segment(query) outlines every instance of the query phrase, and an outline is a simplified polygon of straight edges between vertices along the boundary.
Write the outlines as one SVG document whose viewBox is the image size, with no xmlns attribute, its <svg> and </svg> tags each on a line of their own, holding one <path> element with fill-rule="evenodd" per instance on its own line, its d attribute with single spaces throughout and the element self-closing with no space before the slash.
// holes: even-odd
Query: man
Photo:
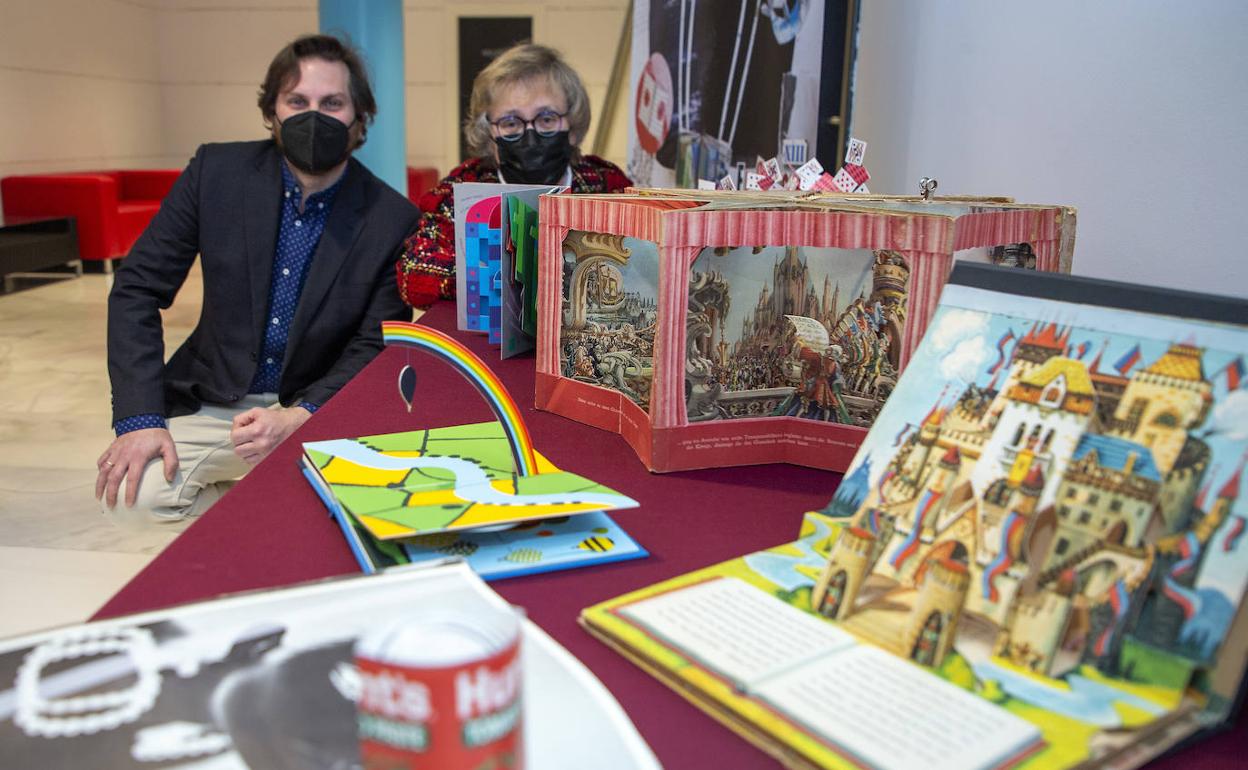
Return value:
<svg viewBox="0 0 1248 770">
<path fill-rule="evenodd" d="M 279 52 L 270 66 L 258 102 L 272 140 L 202 145 L 119 270 L 109 299 L 108 354 L 116 438 L 99 459 L 96 495 L 118 523 L 186 525 L 303 423 L 381 349 L 380 322 L 411 317 L 392 281 L 394 258 L 405 236 L 415 227 L 418 210 L 349 156 L 362 142 L 377 108 L 359 55 L 331 36 L 301 37 Z M 200 321 L 185 343 L 164 363 L 160 310 L 171 304 L 198 253 L 205 287 Z"/>
</svg>

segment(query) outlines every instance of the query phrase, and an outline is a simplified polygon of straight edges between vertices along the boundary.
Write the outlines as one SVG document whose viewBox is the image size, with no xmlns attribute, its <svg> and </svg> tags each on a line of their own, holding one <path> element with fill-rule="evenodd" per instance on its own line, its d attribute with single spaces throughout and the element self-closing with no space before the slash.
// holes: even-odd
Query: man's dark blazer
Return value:
<svg viewBox="0 0 1248 770">
<path fill-rule="evenodd" d="M 112 388 L 114 421 L 138 414 L 184 415 L 197 411 L 203 402 L 229 404 L 245 396 L 255 375 L 264 334 L 282 198 L 280 150 L 270 141 L 202 145 L 116 273 L 108 305 L 108 363 Z M 280 401 L 287 406 L 302 400 L 321 405 L 381 350 L 381 321 L 411 319 L 410 311 L 399 298 L 394 276 L 395 258 L 405 236 L 415 227 L 419 210 L 351 158 L 310 264 L 290 329 L 279 388 Z M 200 321 L 189 337 L 165 364 L 160 309 L 169 308 L 198 254 L 201 259 L 204 289 Z"/>
</svg>

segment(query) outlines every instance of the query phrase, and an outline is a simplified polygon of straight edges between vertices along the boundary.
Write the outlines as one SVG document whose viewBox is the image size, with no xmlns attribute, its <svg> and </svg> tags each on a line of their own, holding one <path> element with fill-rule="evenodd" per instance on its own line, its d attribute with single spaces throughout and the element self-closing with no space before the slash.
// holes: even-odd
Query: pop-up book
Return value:
<svg viewBox="0 0 1248 770">
<path fill-rule="evenodd" d="M 1245 465 L 1248 460 L 1248 389 L 1241 387 L 1248 347 L 1248 302 L 1048 274 L 1019 283 L 1011 271 L 976 265 L 957 266 L 924 338 L 825 511 L 808 513 L 797 541 L 707 568 L 591 607 L 581 615 L 585 627 L 722 721 L 793 766 L 887 768 L 1134 767 L 1203 728 L 1227 723 L 1241 698 L 1248 642 Z"/>
<path fill-rule="evenodd" d="M 1000 199 L 918 199 L 810 194 L 651 190 L 619 195 L 545 196 L 541 197 L 536 406 L 622 435 L 650 470 L 660 471 L 784 461 L 843 471 L 910 358 L 934 310 L 939 292 L 956 258 L 1019 265 L 1017 280 L 1024 282 L 1037 270 L 1069 272 L 1075 217 L 1068 207 L 1011 204 Z"/>
<path fill-rule="evenodd" d="M 486 332 L 491 343 L 501 345 L 501 357 L 507 358 L 533 349 L 536 332 L 537 238 L 538 196 L 566 189 L 561 186 L 487 183 L 459 183 L 454 185 L 455 217 L 457 329 Z"/>
<path fill-rule="evenodd" d="M 532 468 L 516 467 L 508 437 L 498 422 L 485 423 L 304 443 L 304 462 L 340 505 L 376 539 L 386 540 L 637 506 L 634 500 L 582 477 L 560 470 L 539 453 L 531 450 Z"/>
<path fill-rule="evenodd" d="M 501 381 L 482 360 L 455 339 L 430 327 L 404 322 L 384 322 L 381 330 L 386 344 L 419 349 L 453 366 L 484 397 L 498 420 L 490 422 L 303 443 L 303 472 L 338 522 L 361 567 L 368 572 L 403 563 L 486 550 L 475 562 L 497 576 L 518 574 L 647 555 L 621 529 L 601 512 L 636 507 L 635 501 L 593 481 L 557 468 L 536 450 L 519 409 Z M 416 373 L 409 362 L 399 371 L 399 392 L 410 408 L 416 392 Z M 523 529 L 486 537 L 481 528 L 504 528 L 538 520 L 551 520 L 526 536 Z M 594 513 L 594 523 L 568 525 L 563 519 Z"/>
<path fill-rule="evenodd" d="M 314 471 L 306 467 L 302 471 L 338 524 L 363 573 L 372 574 L 396 566 L 429 562 L 452 557 L 463 558 L 474 571 L 488 581 L 647 557 L 648 553 L 604 511 L 597 511 L 522 522 L 506 529 L 486 528 L 442 532 L 399 539 L 378 539 L 342 506 Z"/>
</svg>

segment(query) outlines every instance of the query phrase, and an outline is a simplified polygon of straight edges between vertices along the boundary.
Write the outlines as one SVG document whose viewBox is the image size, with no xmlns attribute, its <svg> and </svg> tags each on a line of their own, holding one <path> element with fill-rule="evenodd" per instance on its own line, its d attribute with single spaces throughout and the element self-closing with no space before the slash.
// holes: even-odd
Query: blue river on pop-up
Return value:
<svg viewBox="0 0 1248 770">
<path fill-rule="evenodd" d="M 395 457 L 382 454 L 349 439 L 340 439 L 316 443 L 316 450 L 328 453 L 358 465 L 388 471 L 437 468 L 451 472 L 455 478 L 454 493 L 466 501 L 504 506 L 521 506 L 535 504 L 573 504 L 592 503 L 601 505 L 605 508 L 622 508 L 633 507 L 637 504 L 626 496 L 591 492 L 543 494 L 512 494 L 499 491 L 493 487 L 487 474 L 476 464 L 465 459 L 440 456 L 418 457 Z"/>
</svg>

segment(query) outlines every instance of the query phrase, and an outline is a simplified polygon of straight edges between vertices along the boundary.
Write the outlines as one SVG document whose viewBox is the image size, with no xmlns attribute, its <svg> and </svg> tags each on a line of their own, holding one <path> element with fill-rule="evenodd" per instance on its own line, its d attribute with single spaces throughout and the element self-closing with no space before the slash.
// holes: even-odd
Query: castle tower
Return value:
<svg viewBox="0 0 1248 770">
<path fill-rule="evenodd" d="M 1169 473 L 1178 460 L 1189 432 L 1204 423 L 1212 405 L 1212 384 L 1205 379 L 1202 362 L 1203 349 L 1187 344 L 1173 344 L 1157 361 L 1134 374 L 1124 391 L 1114 416 L 1111 432 L 1141 444 L 1151 450 L 1156 464 L 1163 474 Z"/>
<path fill-rule="evenodd" d="M 885 305 L 901 303 L 905 300 L 910 269 L 903 256 L 899 252 L 893 251 L 879 250 L 874 252 L 875 260 L 873 267 L 873 283 L 869 302 L 880 301 Z"/>
<path fill-rule="evenodd" d="M 1054 658 L 1066 633 L 1073 610 L 1070 581 L 1063 581 L 1053 590 L 1045 590 L 1015 601 L 998 636 L 994 654 L 1041 675 L 1051 675 Z"/>
<path fill-rule="evenodd" d="M 949 492 L 953 488 L 961 467 L 961 456 L 957 446 L 951 445 L 942 456 L 933 472 L 931 482 L 929 486 L 933 493 L 942 496 L 939 505 L 924 520 L 923 538 L 926 542 L 934 539 L 936 532 L 936 526 L 948 504 Z"/>
<path fill-rule="evenodd" d="M 798 248 L 794 246 L 786 246 L 784 258 L 777 263 L 773 269 L 773 275 L 775 286 L 775 293 L 772 299 L 773 319 L 781 315 L 796 314 L 803 314 L 807 292 L 808 268 L 798 257 Z"/>
<path fill-rule="evenodd" d="M 1011 503 L 1012 508 L 1021 515 L 1029 517 L 1035 513 L 1038 501 L 1046 482 L 1045 476 L 1040 466 L 1033 466 L 1015 491 Z"/>
<path fill-rule="evenodd" d="M 828 564 L 812 592 L 812 608 L 824 616 L 835 619 L 843 619 L 852 612 L 859 590 L 870 568 L 875 537 L 867 530 L 851 526 L 843 528 L 831 552 Z"/>
<path fill-rule="evenodd" d="M 919 436 L 920 441 L 928 445 L 934 445 L 940 432 L 940 427 L 947 410 L 938 403 L 936 403 L 925 418 L 920 426 Z"/>
<path fill-rule="evenodd" d="M 1189 433 L 1172 468 L 1164 475 L 1158 499 L 1158 506 L 1163 534 L 1170 534 L 1187 529 L 1207 510 L 1203 502 L 1197 506 L 1196 498 L 1201 483 L 1209 474 L 1209 467 L 1212 460 L 1212 450 L 1207 443 L 1193 434 Z"/>
<path fill-rule="evenodd" d="M 1241 476 L 1244 469 L 1244 461 L 1241 460 L 1240 466 L 1224 484 L 1220 490 L 1217 497 L 1208 514 L 1197 523 L 1193 530 L 1197 538 L 1203 543 L 1207 543 L 1216 531 L 1230 514 L 1231 509 L 1238 498 L 1241 481 Z"/>
<path fill-rule="evenodd" d="M 874 260 L 871 292 L 865 304 L 872 307 L 878 301 L 884 311 L 885 322 L 879 332 L 887 341 L 886 358 L 894 369 L 899 369 L 903 334 L 907 310 L 906 302 L 910 269 L 904 257 L 899 252 L 879 250 L 874 252 Z"/>
<path fill-rule="evenodd" d="M 929 456 L 940 432 L 940 426 L 946 411 L 937 402 L 932 408 L 921 424 L 916 438 L 902 467 L 902 475 L 904 480 L 916 488 L 922 482 Z"/>
<path fill-rule="evenodd" d="M 950 558 L 941 558 L 928 565 L 914 605 L 903 633 L 904 648 L 911 659 L 923 665 L 939 667 L 952 646 L 970 578 L 967 566 Z"/>
<path fill-rule="evenodd" d="M 1031 330 L 1018 341 L 1013 351 L 1011 363 L 1024 362 L 1032 364 L 1033 368 L 1045 364 L 1051 357 L 1064 355 L 1069 343 L 1070 331 L 1062 333 L 1056 323 L 1043 324 L 1036 321 Z"/>
<path fill-rule="evenodd" d="M 1062 336 L 1055 322 L 1045 325 L 1037 321 L 1027 333 L 1015 343 L 1007 369 L 1006 378 L 991 406 L 985 412 L 984 426 L 989 427 L 994 426 L 1005 405 L 1007 396 L 1018 382 L 1055 356 L 1063 355 L 1069 340 L 1069 332 Z M 995 389 L 996 376 L 990 389 Z"/>
<path fill-rule="evenodd" d="M 1180 654 L 1199 660 L 1202 656 L 1198 641 L 1185 647 L 1179 643 L 1179 635 L 1185 622 L 1193 616 L 1200 602 L 1194 590 L 1211 538 L 1228 516 L 1238 497 L 1244 463 L 1242 459 L 1240 465 L 1222 486 L 1208 513 L 1190 531 L 1163 539 L 1156 544 L 1157 553 L 1152 575 L 1155 591 L 1144 610 L 1143 619 L 1134 632 L 1143 641 L 1167 649 L 1174 649 Z"/>
<path fill-rule="evenodd" d="M 956 478 L 961 465 L 961 455 L 956 445 L 950 445 L 938 463 L 937 468 L 937 474 L 933 486 L 938 486 L 941 492 L 945 492 L 951 489 Z"/>
<path fill-rule="evenodd" d="M 1095 416 L 1095 394 L 1086 367 L 1079 361 L 1061 356 L 1051 356 L 1044 364 L 1024 373 L 1010 386 L 1017 373 L 1013 369 L 998 399 L 1003 399 L 999 417 L 982 451 L 971 478 L 976 491 L 982 496 L 993 482 L 1003 476 L 1017 479 L 1025 476 L 1033 463 L 1038 463 L 1050 481 L 1061 478 L 1069 458 Z M 1069 336 L 1051 331 L 1043 334 L 1029 333 L 1028 337 L 1043 341 L 1052 339 L 1055 345 Z M 1052 504 L 1055 484 L 1049 483 L 1037 504 L 1042 507 Z"/>
<path fill-rule="evenodd" d="M 1043 568 L 1047 570 L 1072 558 L 1096 542 L 1132 548 L 1141 548 L 1147 535 L 1160 527 L 1157 503 L 1161 477 L 1149 451 L 1136 443 L 1112 436 L 1088 433 L 1079 441 L 1056 494 L 1057 530 Z"/>
<path fill-rule="evenodd" d="M 977 611 L 1000 614 L 1003 603 L 1008 603 L 1013 594 L 1016 579 L 1011 573 L 1017 565 L 1026 564 L 1023 542 L 1046 484 L 1045 474 L 1039 466 L 1033 466 L 1025 477 L 1011 490 L 1006 509 L 1007 514 L 984 515 L 976 552 L 977 562 L 984 566 L 982 577 L 983 589 L 976 598 L 976 602 L 983 601 L 984 607 L 977 607 Z"/>
<path fill-rule="evenodd" d="M 872 458 L 868 455 L 851 473 L 843 477 L 832 498 L 821 512 L 827 515 L 837 517 L 849 517 L 855 515 L 871 493 L 870 475 L 872 466 Z"/>
<path fill-rule="evenodd" d="M 1088 369 L 1097 397 L 1097 415 L 1099 424 L 1106 430 L 1112 423 L 1113 416 L 1117 409 L 1129 380 L 1117 374 L 1113 371 L 1105 372 L 1101 371 L 1101 366 L 1103 355 L 1108 344 L 1108 340 L 1104 340 L 1093 360 L 1089 365 Z"/>
</svg>

